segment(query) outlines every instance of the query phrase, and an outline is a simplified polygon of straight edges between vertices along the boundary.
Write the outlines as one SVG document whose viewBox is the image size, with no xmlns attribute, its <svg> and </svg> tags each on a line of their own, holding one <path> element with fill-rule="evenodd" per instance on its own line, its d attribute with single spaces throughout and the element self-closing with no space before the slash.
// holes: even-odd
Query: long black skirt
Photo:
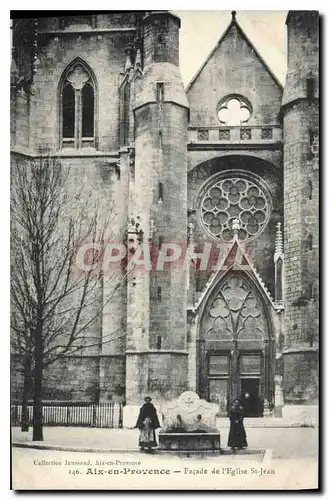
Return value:
<svg viewBox="0 0 329 500">
<path fill-rule="evenodd" d="M 143 422 L 143 428 L 140 429 L 139 446 L 142 448 L 150 448 L 155 447 L 157 446 L 155 430 L 151 427 L 151 420 L 148 416 Z"/>
<path fill-rule="evenodd" d="M 228 440 L 228 447 L 235 448 L 244 448 L 248 446 L 247 442 L 246 433 L 242 422 L 231 422 Z"/>
<path fill-rule="evenodd" d="M 139 442 L 139 446 L 142 448 L 146 447 L 149 448 L 155 447 L 157 446 L 155 430 L 153 429 L 141 429 L 140 432 Z"/>
</svg>

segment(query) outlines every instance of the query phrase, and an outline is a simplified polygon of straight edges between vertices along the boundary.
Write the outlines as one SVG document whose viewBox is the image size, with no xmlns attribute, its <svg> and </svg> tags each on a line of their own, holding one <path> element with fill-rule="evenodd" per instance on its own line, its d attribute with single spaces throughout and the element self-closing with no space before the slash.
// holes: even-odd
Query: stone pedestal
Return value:
<svg viewBox="0 0 329 500">
<path fill-rule="evenodd" d="M 203 451 L 207 450 L 216 451 L 216 450 L 220 452 L 220 433 L 163 433 L 159 432 L 159 450 L 178 451 Z"/>
<path fill-rule="evenodd" d="M 318 347 L 312 347 L 305 345 L 291 347 L 283 351 L 283 364 L 284 368 L 283 379 L 283 383 L 284 399 L 285 405 L 299 406 L 300 405 L 314 406 L 318 404 L 318 380 L 319 376 L 318 369 L 319 359 Z"/>
<path fill-rule="evenodd" d="M 288 422 L 292 425 L 297 426 L 314 427 L 318 426 L 318 405 L 285 405 L 282 409 L 282 414 L 283 420 Z"/>
<path fill-rule="evenodd" d="M 135 427 L 139 413 L 140 407 L 136 405 L 128 405 L 123 407 L 123 427 L 126 428 L 130 428 L 130 429 Z"/>
</svg>

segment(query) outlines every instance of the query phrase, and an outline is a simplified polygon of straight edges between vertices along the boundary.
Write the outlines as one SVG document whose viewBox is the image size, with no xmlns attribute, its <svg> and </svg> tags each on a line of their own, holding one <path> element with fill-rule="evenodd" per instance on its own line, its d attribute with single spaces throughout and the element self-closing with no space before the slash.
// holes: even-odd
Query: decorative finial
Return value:
<svg viewBox="0 0 329 500">
<path fill-rule="evenodd" d="M 12 55 L 11 62 L 10 75 L 11 85 L 15 85 L 19 77 L 19 72 L 16 63 L 16 51 L 15 47 L 12 47 Z"/>
<path fill-rule="evenodd" d="M 136 54 L 135 64 L 135 68 L 141 68 L 141 53 L 140 48 L 138 48 Z"/>
<path fill-rule="evenodd" d="M 188 223 L 188 233 L 187 237 L 188 243 L 194 242 L 193 241 L 193 237 L 194 227 L 195 227 L 193 222 L 192 221 Z"/>
<path fill-rule="evenodd" d="M 125 73 L 131 69 L 133 67 L 131 59 L 131 50 L 132 49 L 128 48 L 126 50 L 126 56 L 125 67 L 124 69 Z"/>
<path fill-rule="evenodd" d="M 235 21 L 236 19 L 236 11 L 232 11 L 231 13 L 232 17 L 232 21 Z"/>
<path fill-rule="evenodd" d="M 149 239 L 151 239 L 153 237 L 156 230 L 156 225 L 155 227 L 154 220 L 152 219 L 150 219 L 149 224 Z"/>
<path fill-rule="evenodd" d="M 282 259 L 283 255 L 283 237 L 281 227 L 281 222 L 278 222 L 276 226 L 277 229 L 276 236 L 275 250 L 274 259 L 275 263 L 281 256 Z"/>
<path fill-rule="evenodd" d="M 235 218 L 232 222 L 233 238 L 235 242 L 236 241 L 238 240 L 238 233 L 240 229 L 240 223 L 239 219 Z"/>
<path fill-rule="evenodd" d="M 33 44 L 33 53 L 32 72 L 34 76 L 37 72 L 37 68 L 36 67 L 38 60 L 37 54 L 38 50 L 38 43 L 37 39 L 38 35 L 38 20 L 36 19 L 34 19 L 33 24 L 33 39 L 34 37 Z"/>
</svg>

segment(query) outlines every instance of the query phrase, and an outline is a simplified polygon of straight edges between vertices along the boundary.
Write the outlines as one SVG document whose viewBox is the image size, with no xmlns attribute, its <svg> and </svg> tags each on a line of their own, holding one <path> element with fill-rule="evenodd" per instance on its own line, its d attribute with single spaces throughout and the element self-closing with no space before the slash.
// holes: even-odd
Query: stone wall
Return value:
<svg viewBox="0 0 329 500">
<path fill-rule="evenodd" d="M 285 256 L 285 348 L 283 352 L 284 366 L 284 401 L 289 404 L 315 404 L 318 398 L 319 284 L 319 177 L 318 138 L 319 120 L 318 97 L 318 76 L 319 24 L 318 11 L 290 11 L 287 18 L 288 34 L 288 69 L 284 94 L 282 113 L 283 117 L 285 213 L 284 248 Z"/>
<path fill-rule="evenodd" d="M 318 117 L 316 104 L 311 108 L 305 100 L 294 105 L 285 113 L 284 124 L 285 185 L 285 301 L 286 347 L 298 344 L 309 343 L 311 337 L 316 341 L 318 337 L 318 315 L 316 311 L 312 311 L 313 306 L 317 309 L 316 305 L 308 300 L 312 299 L 318 301 L 319 279 L 318 257 L 319 253 L 319 228 L 317 215 L 319 207 L 318 162 L 313 151 L 317 146 L 310 143 L 310 130 L 317 136 Z"/>
<path fill-rule="evenodd" d="M 186 248 L 187 207 L 186 203 L 187 189 L 184 185 L 184 177 L 186 180 L 186 153 L 184 146 L 186 142 L 186 109 L 166 103 L 164 107 L 163 138 L 163 158 L 158 177 L 162 184 L 162 201 L 160 205 L 156 200 L 157 192 L 155 194 L 155 204 L 152 213 L 157 231 L 153 240 L 154 246 L 160 246 L 159 242 L 166 243 L 175 243 L 181 248 L 183 256 Z M 150 301 L 150 331 L 149 344 L 151 348 L 156 348 L 157 337 L 162 336 L 162 349 L 186 349 L 186 298 L 185 294 L 186 282 L 186 273 L 181 259 L 173 264 L 166 265 L 164 269 L 152 274 L 151 278 Z M 158 190 L 157 182 L 154 189 Z M 158 294 L 160 286 L 160 295 Z"/>
<path fill-rule="evenodd" d="M 30 103 L 30 95 L 22 88 L 13 88 L 11 91 L 11 148 L 23 148 L 25 151 L 29 146 L 29 125 Z"/>
<path fill-rule="evenodd" d="M 71 357 L 63 358 L 46 369 L 44 374 L 43 393 L 44 400 L 59 400 L 92 402 L 97 401 L 99 392 L 99 357 L 86 356 L 82 357 L 75 357 Z"/>
<path fill-rule="evenodd" d="M 305 98 L 306 80 L 309 77 L 314 78 L 314 92 L 316 97 L 319 97 L 319 11 L 300 11 L 289 11 L 286 23 L 288 27 L 288 33 L 287 42 L 288 48 L 287 52 L 288 60 L 288 65 L 282 105 L 284 105 L 296 99 Z"/>
<path fill-rule="evenodd" d="M 99 380 L 100 398 L 101 402 L 104 402 L 112 400 L 123 401 L 125 397 L 125 380 L 126 360 L 124 355 L 120 356 L 102 356 L 100 359 L 100 367 Z"/>
<path fill-rule="evenodd" d="M 120 75 L 123 71 L 126 57 L 125 46 L 131 39 L 131 32 L 122 33 L 119 38 L 116 33 L 94 33 L 89 31 L 78 33 L 48 33 L 40 34 L 38 40 L 39 46 L 38 57 L 32 90 L 30 120 L 30 142 L 32 148 L 36 148 L 40 145 L 53 149 L 58 147 L 59 141 L 59 85 L 61 77 L 66 67 L 78 57 L 87 63 L 95 75 L 97 86 L 95 106 L 97 128 L 96 143 L 100 151 L 109 151 L 119 149 L 119 91 Z"/>
<path fill-rule="evenodd" d="M 274 295 L 274 262 L 275 227 L 285 211 L 285 323 L 284 386 L 286 403 L 316 403 L 317 381 L 319 238 L 318 213 L 319 201 L 318 159 L 318 110 L 316 102 L 306 98 L 310 82 L 314 84 L 314 98 L 318 97 L 318 13 L 296 11 L 288 15 L 288 72 L 284 95 L 284 192 L 282 188 L 282 150 L 279 141 L 257 150 L 239 144 L 239 151 L 218 148 L 213 150 L 190 144 L 186 153 L 187 103 L 178 68 L 178 19 L 170 14 L 160 13 L 148 15 L 143 22 L 144 83 L 136 81 L 136 101 L 135 120 L 136 158 L 134 167 L 128 158 L 120 163 L 120 104 L 119 89 L 125 65 L 127 45 L 133 40 L 145 12 L 105 14 L 67 18 L 41 19 L 31 27 L 36 39 L 32 87 L 13 90 L 11 136 L 13 148 L 35 155 L 40 148 L 56 152 L 71 169 L 71 179 L 67 187 L 74 204 L 75 192 L 83 185 L 86 194 L 90 189 L 103 200 L 102 212 L 104 221 L 111 218 L 107 238 L 121 243 L 125 236 L 129 196 L 131 210 L 141 217 L 146 240 L 155 247 L 173 241 L 186 246 L 187 208 L 195 208 L 199 190 L 211 175 L 224 170 L 243 169 L 261 176 L 270 189 L 273 202 L 272 216 L 266 229 L 248 244 L 248 253 L 269 289 Z M 138 275 L 118 291 L 86 332 L 86 337 L 96 340 L 93 346 L 74 357 L 62 358 L 44 372 L 44 399 L 93 400 L 123 399 L 125 383 L 130 401 L 140 404 L 147 393 L 158 399 L 172 398 L 185 390 L 188 367 L 186 328 L 186 277 L 178 267 L 146 276 Z M 218 104 L 225 96 L 236 93 L 243 96 L 251 103 L 252 111 L 248 126 L 280 125 L 279 113 L 282 89 L 242 32 L 236 22 L 232 22 L 225 35 L 187 91 L 190 107 L 190 126 L 195 127 L 219 127 Z M 81 58 L 91 69 L 96 79 L 96 148 L 85 150 L 60 150 L 60 111 L 59 84 L 64 70 L 77 58 Z M 98 288 L 95 306 L 104 305 L 113 285 L 109 274 L 104 277 L 103 294 Z M 12 392 L 19 396 L 22 386 L 22 375 L 14 358 L 12 366 Z M 200 252 L 205 242 L 213 242 L 197 220 L 194 238 Z M 195 358 L 195 331 L 188 348 Z M 195 384 L 195 368 L 190 363 L 191 385 Z M 198 285 L 202 290 L 209 276 L 203 276 Z M 188 204 L 185 180 L 188 169 Z M 129 322 L 136 313 L 138 317 L 134 325 Z M 161 102 L 158 83 L 163 84 Z M 150 235 L 151 220 L 156 230 Z M 194 277 L 190 286 L 195 287 Z"/>
<path fill-rule="evenodd" d="M 169 19 L 168 13 L 162 13 L 153 13 L 144 20 L 144 66 L 153 63 L 169 62 L 178 66 L 179 60 L 179 32 L 176 26 L 180 26 L 180 19 L 172 14 Z"/>
<path fill-rule="evenodd" d="M 277 169 L 270 163 L 256 157 L 252 157 L 241 155 L 232 155 L 215 159 L 211 161 L 203 163 L 188 174 L 188 208 L 193 208 L 198 210 L 198 198 L 200 190 L 210 177 L 222 171 L 230 171 L 233 169 L 240 169 L 254 173 L 260 177 L 265 183 L 269 190 L 272 202 L 272 211 L 270 219 L 263 232 L 253 239 L 246 243 L 246 249 L 251 259 L 274 298 L 274 259 L 276 225 L 278 221 L 282 221 L 283 217 L 283 211 L 282 174 L 281 170 Z M 196 245 L 200 247 L 200 252 L 205 243 L 211 243 L 214 247 L 218 243 L 205 231 L 197 215 L 194 239 Z M 190 286 L 196 286 L 199 293 L 203 289 L 209 278 L 209 272 L 199 272 L 197 278 L 200 281 L 198 285 L 192 282 Z"/>
<path fill-rule="evenodd" d="M 289 351 L 284 354 L 284 374 L 283 378 L 284 400 L 286 405 L 295 404 L 313 405 L 318 403 L 319 378 L 318 369 L 318 364 L 319 360 L 317 350 L 313 350 L 297 351 L 298 352 Z"/>
<path fill-rule="evenodd" d="M 124 275 L 114 275 L 111 268 L 104 273 L 102 283 L 95 284 L 95 278 L 91 277 L 89 292 L 80 319 L 81 326 L 88 325 L 82 334 L 84 347 L 78 352 L 78 358 L 72 357 L 59 361 L 44 372 L 44 399 L 90 400 L 100 397 L 107 401 L 114 396 L 122 397 L 125 380 L 125 374 L 123 358 L 126 344 L 125 316 L 126 312 L 123 297 L 125 290 Z M 61 214 L 62 219 L 58 221 L 58 231 L 63 231 L 63 242 L 67 235 L 69 218 L 85 208 L 85 216 L 93 218 L 98 210 L 98 227 L 101 232 L 107 223 L 104 240 L 119 242 L 118 233 L 122 234 L 122 222 L 124 218 L 121 202 L 120 181 L 117 177 L 116 168 L 111 168 L 104 158 L 62 158 L 64 176 L 68 170 L 68 181 L 65 186 L 70 204 L 66 212 Z M 22 378 L 17 370 L 13 370 L 13 391 L 19 394 L 22 389 Z M 15 175 L 16 161 L 24 161 L 21 155 L 12 155 L 12 175 Z M 80 285 L 79 295 L 66 297 L 67 307 L 70 308 L 71 302 L 82 296 L 82 289 Z M 84 380 L 76 384 L 74 372 L 75 367 Z M 79 234 L 77 223 L 75 229 L 77 238 L 84 235 L 83 229 Z M 101 354 L 115 356 L 112 358 L 100 358 Z M 52 348 L 59 339 L 52 342 Z M 117 284 L 122 285 L 115 291 Z M 53 161 L 46 157 L 44 161 Z M 100 363 L 103 371 L 100 375 Z M 78 224 L 82 220 L 78 218 Z"/>
<path fill-rule="evenodd" d="M 230 94 L 241 94 L 250 101 L 253 111 L 247 125 L 279 124 L 278 117 L 282 95 L 282 88 L 273 78 L 251 45 L 241 33 L 240 28 L 233 22 L 224 37 L 216 47 L 211 56 L 197 77 L 188 88 L 187 95 L 190 105 L 190 126 L 208 127 L 213 126 L 219 126 L 219 121 L 217 115 L 217 105 L 221 99 Z"/>
<path fill-rule="evenodd" d="M 30 94 L 23 90 L 13 91 L 12 124 L 12 146 L 19 150 L 28 151 L 33 155 L 40 150 L 59 153 L 64 168 L 71 168 L 67 191 L 72 203 L 72 213 L 82 207 L 92 192 L 91 203 L 97 199 L 100 212 L 99 227 L 108 222 L 105 238 L 110 241 L 121 242 L 123 229 L 126 225 L 127 211 L 122 195 L 120 175 L 115 154 L 119 147 L 119 85 L 126 58 L 125 47 L 134 35 L 136 15 L 106 15 L 65 18 L 41 18 L 36 25 L 36 45 L 37 57 L 34 63 L 35 72 Z M 93 302 L 83 314 L 87 318 L 97 314 L 84 334 L 87 349 L 81 350 L 79 358 L 67 358 L 54 363 L 44 374 L 45 399 L 93 400 L 99 396 L 105 400 L 117 396 L 122 397 L 125 378 L 123 357 L 126 340 L 125 318 L 126 314 L 125 287 L 121 286 L 107 303 L 112 293 L 114 280 L 111 269 L 103 275 L 104 292 L 96 288 Z M 59 132 L 60 114 L 59 84 L 63 71 L 75 58 L 80 58 L 89 65 L 96 78 L 96 99 L 95 103 L 96 125 L 96 150 L 58 150 L 60 139 Z M 20 393 L 22 386 L 22 379 L 17 371 L 13 370 L 13 391 Z M 89 211 L 87 216 L 95 215 Z M 105 153 L 100 157 L 100 150 Z M 116 30 L 122 30 L 121 35 Z"/>
<path fill-rule="evenodd" d="M 186 386 L 188 355 L 169 352 L 155 352 L 149 353 L 131 353 L 127 354 L 127 365 L 126 382 L 127 400 L 129 404 L 139 404 L 143 402 L 145 396 L 148 395 L 157 401 L 167 401 L 173 399 L 186 390 Z"/>
<path fill-rule="evenodd" d="M 155 255 L 163 244 L 174 243 L 183 254 L 186 248 L 187 216 L 187 188 L 186 184 L 187 158 L 186 146 L 188 113 L 185 93 L 177 64 L 179 19 L 169 13 L 152 14 L 144 19 L 144 42 L 143 46 L 144 72 L 141 80 L 137 82 L 134 111 L 135 123 L 135 161 L 133 195 L 130 199 L 130 214 L 140 225 L 142 241 Z M 186 273 L 182 261 L 157 267 L 157 256 L 151 269 L 136 266 L 128 285 L 128 325 L 126 383 L 128 405 L 136 404 L 144 398 L 147 391 L 160 398 L 169 398 L 187 387 L 187 362 L 181 361 L 186 358 Z M 129 235 L 130 240 L 136 239 L 136 233 L 131 229 Z M 174 375 L 180 370 L 179 376 Z"/>
</svg>

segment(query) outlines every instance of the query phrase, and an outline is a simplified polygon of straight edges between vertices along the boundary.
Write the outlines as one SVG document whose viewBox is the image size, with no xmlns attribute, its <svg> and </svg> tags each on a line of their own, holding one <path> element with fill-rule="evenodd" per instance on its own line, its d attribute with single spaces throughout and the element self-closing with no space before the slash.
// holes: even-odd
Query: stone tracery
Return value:
<svg viewBox="0 0 329 500">
<path fill-rule="evenodd" d="M 253 290 L 242 276 L 236 275 L 231 275 L 220 288 L 212 302 L 209 309 L 210 323 L 208 327 L 208 334 L 215 335 L 219 334 L 220 338 L 229 338 L 232 340 L 241 337 L 241 339 L 250 338 L 251 333 L 253 339 L 258 340 L 262 339 L 267 336 L 267 330 L 266 323 L 259 300 Z"/>
<path fill-rule="evenodd" d="M 223 241 L 230 242 L 233 238 L 232 223 L 234 218 L 238 218 L 240 222 L 239 240 L 244 241 L 250 240 L 259 234 L 265 227 L 269 218 L 270 212 L 270 204 L 267 196 L 261 186 L 253 180 L 236 176 L 224 179 L 218 181 L 207 190 L 201 202 L 201 219 L 207 231 L 213 236 Z"/>
<path fill-rule="evenodd" d="M 224 124 L 228 126 L 237 126 L 247 122 L 251 115 L 251 110 L 244 99 L 239 96 L 232 95 L 225 99 L 219 107 L 218 114 L 218 118 L 221 124 Z"/>
</svg>

